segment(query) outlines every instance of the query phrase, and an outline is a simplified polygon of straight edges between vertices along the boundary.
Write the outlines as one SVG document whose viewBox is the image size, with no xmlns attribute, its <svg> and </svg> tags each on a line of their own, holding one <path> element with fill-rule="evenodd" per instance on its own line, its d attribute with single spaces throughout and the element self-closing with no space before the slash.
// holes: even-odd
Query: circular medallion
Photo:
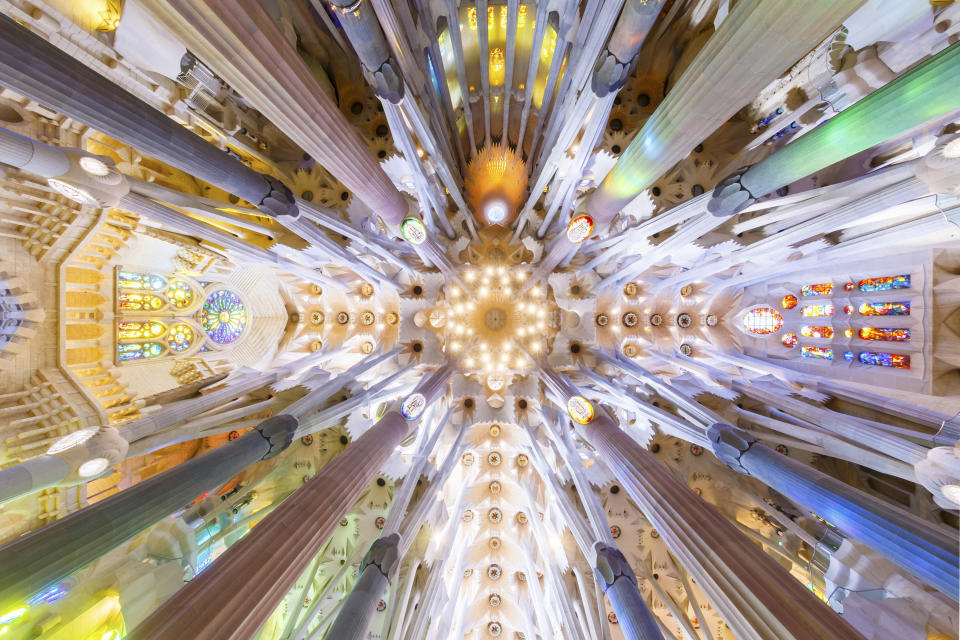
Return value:
<svg viewBox="0 0 960 640">
<path fill-rule="evenodd" d="M 662 315 L 657 313 L 658 314 L 653 314 L 649 317 L 649 321 L 650 325 L 657 327 L 662 325 L 663 321 Z"/>
<path fill-rule="evenodd" d="M 582 242 L 588 238 L 594 229 L 594 223 L 591 217 L 587 215 L 583 215 L 575 217 L 571 220 L 567 227 L 566 236 L 569 241 L 576 244 Z"/>
<path fill-rule="evenodd" d="M 90 478 L 99 475 L 109 467 L 109 459 L 102 457 L 98 457 L 86 461 L 79 466 L 77 473 L 80 478 Z"/>
<path fill-rule="evenodd" d="M 386 320 L 387 324 L 392 326 L 397 324 L 398 320 L 398 315 L 394 312 L 389 312 L 386 316 Z"/>
<path fill-rule="evenodd" d="M 631 297 L 637 295 L 638 291 L 638 287 L 636 283 L 630 282 L 624 286 L 623 290 L 624 296 Z"/>
<path fill-rule="evenodd" d="M 462 464 L 465 466 L 469 466 L 473 465 L 475 459 L 473 452 L 465 452 L 461 458 Z"/>
<path fill-rule="evenodd" d="M 375 525 L 377 529 L 382 530 L 385 524 L 385 520 L 383 516 L 378 516 L 375 520 Z"/>
<path fill-rule="evenodd" d="M 473 511 L 468 509 L 464 513 L 462 517 L 463 521 L 468 523 L 473 521 L 474 517 L 474 513 Z"/>
<path fill-rule="evenodd" d="M 679 348 L 679 352 L 685 356 L 691 356 L 693 352 L 693 349 L 691 345 L 686 343 L 682 343 Z"/>
<path fill-rule="evenodd" d="M 609 317 L 604 313 L 600 313 L 595 316 L 595 322 L 597 326 L 604 327 L 609 323 Z"/>
<path fill-rule="evenodd" d="M 529 457 L 525 454 L 522 453 L 517 455 L 516 460 L 517 466 L 522 468 L 527 466 L 529 463 Z"/>
<path fill-rule="evenodd" d="M 695 444 L 690 444 L 690 450 L 691 454 L 695 456 L 701 456 L 703 453 L 703 447 Z"/>
<path fill-rule="evenodd" d="M 375 291 L 373 286 L 369 283 L 365 282 L 360 286 L 360 292 L 363 297 L 369 297 L 373 295 Z"/>
<path fill-rule="evenodd" d="M 378 612 L 382 612 L 386 609 L 387 603 L 383 600 L 379 600 L 377 604 L 377 610 Z"/>
<path fill-rule="evenodd" d="M 313 436 L 308 434 L 302 437 L 301 438 L 301 443 L 306 446 L 311 446 L 314 440 Z"/>
<path fill-rule="evenodd" d="M 350 315 L 345 311 L 337 312 L 337 321 L 339 324 L 344 325 L 348 323 L 350 319 Z"/>
<path fill-rule="evenodd" d="M 775 447 L 775 450 L 779 453 L 783 455 L 788 455 L 789 452 L 788 447 L 782 444 L 780 444 Z"/>
<path fill-rule="evenodd" d="M 637 345 L 633 343 L 628 343 L 623 346 L 623 352 L 627 357 L 632 358 L 636 357 L 639 352 Z"/>
<path fill-rule="evenodd" d="M 621 319 L 622 324 L 627 327 L 631 328 L 636 326 L 639 321 L 639 316 L 633 311 L 624 313 Z"/>
<path fill-rule="evenodd" d="M 361 352 L 366 355 L 372 353 L 374 349 L 374 343 L 370 341 L 364 341 L 361 346 Z"/>
<path fill-rule="evenodd" d="M 619 526 L 617 525 L 611 525 L 610 529 L 611 535 L 614 539 L 615 539 L 619 538 L 621 534 L 621 530 Z"/>
<path fill-rule="evenodd" d="M 489 539 L 488 544 L 491 550 L 498 551 L 501 547 L 501 542 L 500 537 L 494 536 Z"/>
<path fill-rule="evenodd" d="M 682 297 L 686 297 L 690 296 L 693 292 L 693 286 L 688 284 L 684 286 L 680 289 L 680 294 Z"/>
<path fill-rule="evenodd" d="M 676 318 L 676 323 L 679 327 L 684 328 L 688 328 L 693 324 L 692 318 L 689 314 L 685 313 L 680 313 Z"/>
<path fill-rule="evenodd" d="M 520 525 L 525 525 L 528 521 L 528 516 L 522 511 L 517 513 L 516 518 L 516 522 Z"/>
<path fill-rule="evenodd" d="M 488 454 L 487 460 L 489 465 L 495 467 L 500 465 L 502 461 L 502 457 L 499 452 L 493 451 Z"/>
<path fill-rule="evenodd" d="M 321 295 L 322 293 L 322 289 L 319 285 L 315 284 L 311 284 L 311 293 L 315 295 Z"/>
<path fill-rule="evenodd" d="M 501 427 L 497 424 L 492 424 L 489 429 L 489 433 L 491 437 L 499 437 L 501 434 Z"/>
<path fill-rule="evenodd" d="M 467 568 L 469 569 L 464 570 L 464 578 L 468 578 L 472 576 L 473 574 L 473 569 L 471 568 Z"/>
<path fill-rule="evenodd" d="M 594 419 L 595 415 L 594 409 L 592 405 L 585 397 L 579 395 L 570 397 L 567 403 L 567 409 L 570 416 L 573 420 L 579 424 L 589 424 Z"/>
<path fill-rule="evenodd" d="M 427 237 L 427 232 L 424 224 L 420 219 L 411 216 L 406 218 L 401 222 L 400 229 L 402 237 L 412 244 L 417 245 L 423 244 Z"/>
<path fill-rule="evenodd" d="M 498 524 L 501 522 L 503 517 L 502 512 L 498 507 L 494 507 L 489 509 L 488 514 L 488 518 L 491 523 Z"/>
<path fill-rule="evenodd" d="M 705 322 L 708 327 L 715 327 L 718 323 L 718 317 L 714 314 L 708 314 L 705 318 Z"/>
<path fill-rule="evenodd" d="M 360 316 L 360 321 L 362 325 L 367 326 L 372 325 L 375 321 L 375 315 L 370 311 L 364 311 Z"/>
<path fill-rule="evenodd" d="M 487 626 L 488 634 L 493 637 L 501 636 L 500 635 L 502 631 L 502 627 L 500 623 L 495 621 L 490 621 Z"/>
<path fill-rule="evenodd" d="M 413 393 L 404 400 L 401 406 L 401 413 L 406 420 L 413 420 L 419 418 L 425 410 L 426 404 L 426 397 L 421 393 Z"/>
<path fill-rule="evenodd" d="M 323 324 L 324 320 L 324 316 L 323 312 L 319 311 L 315 311 L 311 313 L 311 324 L 318 325 Z"/>
<path fill-rule="evenodd" d="M 499 607 L 502 601 L 500 596 L 497 594 L 491 594 L 488 599 L 489 606 L 494 607 Z"/>
<path fill-rule="evenodd" d="M 497 580 L 501 577 L 502 573 L 500 565 L 496 564 L 492 564 L 488 566 L 487 573 L 489 579 L 493 580 Z"/>
<path fill-rule="evenodd" d="M 488 488 L 491 494 L 495 495 L 499 495 L 502 489 L 501 483 L 494 480 L 489 483 Z"/>
</svg>

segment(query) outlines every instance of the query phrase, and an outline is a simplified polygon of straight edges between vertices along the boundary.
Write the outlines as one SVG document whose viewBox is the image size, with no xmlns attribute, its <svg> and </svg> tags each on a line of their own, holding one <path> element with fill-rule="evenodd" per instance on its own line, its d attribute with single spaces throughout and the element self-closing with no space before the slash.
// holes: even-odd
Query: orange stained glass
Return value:
<svg viewBox="0 0 960 640">
<path fill-rule="evenodd" d="M 781 301 L 781 305 L 783 309 L 788 310 L 792 309 L 796 307 L 798 303 L 798 298 L 792 294 L 788 294 L 783 297 Z"/>
<path fill-rule="evenodd" d="M 884 328 L 864 327 L 859 330 L 859 337 L 864 340 L 881 341 L 906 342 L 910 341 L 910 330 L 899 328 Z"/>
<path fill-rule="evenodd" d="M 833 337 L 834 331 L 831 326 L 812 326 L 809 325 L 801 327 L 801 336 L 808 338 L 816 338 L 829 339 Z"/>
</svg>

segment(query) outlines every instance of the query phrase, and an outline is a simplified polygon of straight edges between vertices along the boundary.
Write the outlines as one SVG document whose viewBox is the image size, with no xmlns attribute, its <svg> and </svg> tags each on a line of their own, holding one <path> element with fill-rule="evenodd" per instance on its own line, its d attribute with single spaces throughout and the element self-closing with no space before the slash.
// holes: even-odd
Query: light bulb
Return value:
<svg viewBox="0 0 960 640">
<path fill-rule="evenodd" d="M 488 276 L 491 276 L 495 274 L 495 270 L 493 266 L 487 266 L 485 270 L 485 274 Z"/>
<path fill-rule="evenodd" d="M 475 362 L 473 358 L 466 358 L 464 362 L 465 366 L 468 368 L 472 368 L 475 366 Z"/>
<path fill-rule="evenodd" d="M 489 292 L 489 289 L 485 286 L 480 288 L 479 293 L 480 297 L 482 298 L 487 296 Z"/>
</svg>

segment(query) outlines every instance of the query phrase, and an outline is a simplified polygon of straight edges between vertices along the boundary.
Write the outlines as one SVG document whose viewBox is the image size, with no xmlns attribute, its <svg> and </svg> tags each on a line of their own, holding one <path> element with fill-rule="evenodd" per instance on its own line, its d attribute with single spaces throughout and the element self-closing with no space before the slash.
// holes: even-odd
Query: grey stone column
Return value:
<svg viewBox="0 0 960 640">
<path fill-rule="evenodd" d="M 352 507 L 370 481 L 410 431 L 412 425 L 397 412 L 390 412 L 266 517 L 248 534 L 235 544 L 128 635 L 127 640 L 183 638 L 252 638 L 323 546 L 345 512 Z"/>
<path fill-rule="evenodd" d="M 70 575 L 190 502 L 203 493 L 217 488 L 252 464 L 275 456 L 292 442 L 298 422 L 290 415 L 279 415 L 265 421 L 245 435 L 43 527 L 0 547 L 0 603 L 22 603 L 47 586 Z"/>
<path fill-rule="evenodd" d="M 346 600 L 341 606 L 337 617 L 328 630 L 326 637 L 341 640 L 362 640 L 366 638 L 370 621 L 399 561 L 398 549 L 400 541 L 400 534 L 394 533 L 375 540 L 360 565 L 360 576 Z"/>
<path fill-rule="evenodd" d="M 7 15 L 0 15 L 0 84 L 139 150 L 259 206 L 264 213 L 273 216 L 297 216 L 298 212 L 292 194 L 288 188 L 273 178 L 259 173 L 227 154 L 47 41 L 18 24 Z"/>
<path fill-rule="evenodd" d="M 636 578 L 626 559 L 617 547 L 597 542 L 595 548 L 597 554 L 595 570 L 600 585 L 611 604 L 625 638 L 629 640 L 663 640 L 657 621 L 640 594 Z"/>
<path fill-rule="evenodd" d="M 958 600 L 960 561 L 958 554 L 960 543 L 955 532 L 935 525 L 808 466 L 773 451 L 742 430 L 723 424 L 714 424 L 707 433 L 717 457 L 737 472 L 755 477 L 796 503 L 812 511 L 835 526 L 846 535 L 861 541 L 901 567 L 953 599 Z"/>
<path fill-rule="evenodd" d="M 865 0 L 842 0 L 807 2 L 788 0 L 740 0 L 688 67 L 622 155 L 602 184 L 587 200 L 586 209 L 599 225 L 607 224 L 619 211 L 731 117 L 761 90 L 841 25 L 842 21 L 863 4 Z"/>
<path fill-rule="evenodd" d="M 861 635 L 817 598 L 773 559 L 746 537 L 728 520 L 694 492 L 646 449 L 624 432 L 604 411 L 600 410 L 594 420 L 584 427 L 586 436 L 673 553 L 695 580 L 724 620 L 741 640 L 864 640 Z"/>
</svg>

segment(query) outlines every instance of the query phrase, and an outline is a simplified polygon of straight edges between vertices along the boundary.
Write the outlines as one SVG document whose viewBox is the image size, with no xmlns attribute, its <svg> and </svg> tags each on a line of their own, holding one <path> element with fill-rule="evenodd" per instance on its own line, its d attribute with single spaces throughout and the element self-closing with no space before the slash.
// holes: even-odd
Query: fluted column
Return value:
<svg viewBox="0 0 960 640">
<path fill-rule="evenodd" d="M 960 588 L 960 558 L 957 551 L 960 546 L 956 533 L 946 530 L 801 463 L 773 451 L 746 433 L 729 425 L 715 424 L 708 431 L 714 452 L 721 461 L 740 473 L 753 476 L 799 505 L 811 510 L 846 534 L 863 542 L 901 567 L 957 601 Z"/>
<path fill-rule="evenodd" d="M 371 546 L 360 565 L 360 574 L 358 579 L 327 633 L 327 637 L 339 640 L 361 640 L 367 638 L 367 630 L 378 603 L 387 587 L 399 560 L 398 549 L 401 535 L 394 533 L 377 539 Z"/>
<path fill-rule="evenodd" d="M 7 15 L 0 15 L 0 84 L 154 157 L 259 206 L 264 213 L 274 216 L 296 216 L 298 212 L 289 189 L 271 177 L 260 174 L 208 142 L 49 42 L 18 24 Z"/>
<path fill-rule="evenodd" d="M 391 411 L 258 524 L 249 534 L 229 548 L 223 555 L 164 604 L 127 636 L 128 640 L 151 638 L 234 638 L 238 640 L 253 637 L 326 542 L 343 514 L 347 512 L 409 431 L 411 425 L 399 412 Z"/>
<path fill-rule="evenodd" d="M 657 622 L 639 592 L 636 578 L 626 559 L 617 547 L 598 542 L 595 547 L 596 557 L 595 571 L 600 585 L 611 604 L 625 638 L 629 640 L 662 640 L 662 635 Z"/>
<path fill-rule="evenodd" d="M 164 0 L 142 4 L 144 9 L 181 38 L 193 54 L 205 63 L 365 203 L 390 224 L 398 224 L 408 213 L 407 202 L 389 179 L 356 131 L 258 0 L 239 0 L 228 2 L 213 0 Z"/>
<path fill-rule="evenodd" d="M 708 208 L 714 215 L 725 216 L 739 212 L 773 191 L 925 123 L 945 115 L 960 107 L 960 43 L 956 43 L 862 99 L 833 118 L 753 166 L 743 169 L 718 184 Z"/>
<path fill-rule="evenodd" d="M 298 420 L 286 414 L 268 419 L 245 435 L 43 527 L 0 547 L 0 603 L 21 604 L 42 589 L 78 570 L 193 500 L 203 493 L 217 488 L 255 462 L 275 456 L 292 442 Z"/>
<path fill-rule="evenodd" d="M 842 21 L 861 5 L 865 0 L 814 0 L 810 2 L 797 2 L 793 0 L 744 0 L 737 4 L 683 74 L 628 147 L 603 183 L 587 200 L 586 209 L 599 225 L 607 223 L 627 204 L 731 117 L 766 86 L 841 25 Z"/>
<path fill-rule="evenodd" d="M 740 640 L 792 640 L 863 639 L 860 635 L 841 618 L 821 602 L 772 558 L 738 531 L 736 527 L 676 477 L 648 451 L 631 438 L 604 412 L 600 412 L 585 428 L 586 436 L 676 557 L 680 560 Z"/>
</svg>

